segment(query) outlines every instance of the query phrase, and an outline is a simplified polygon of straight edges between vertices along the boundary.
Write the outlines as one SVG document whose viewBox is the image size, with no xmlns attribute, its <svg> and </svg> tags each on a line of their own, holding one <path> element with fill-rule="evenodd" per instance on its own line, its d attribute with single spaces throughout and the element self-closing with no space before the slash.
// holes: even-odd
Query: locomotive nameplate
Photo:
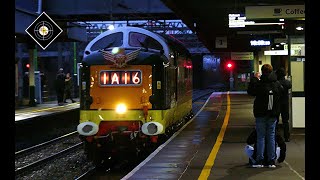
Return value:
<svg viewBox="0 0 320 180">
<path fill-rule="evenodd" d="M 142 82 L 142 74 L 141 70 L 115 70 L 117 71 L 111 70 L 101 70 L 99 74 L 100 78 L 99 76 L 100 81 L 99 82 L 100 86 L 140 86 Z"/>
</svg>

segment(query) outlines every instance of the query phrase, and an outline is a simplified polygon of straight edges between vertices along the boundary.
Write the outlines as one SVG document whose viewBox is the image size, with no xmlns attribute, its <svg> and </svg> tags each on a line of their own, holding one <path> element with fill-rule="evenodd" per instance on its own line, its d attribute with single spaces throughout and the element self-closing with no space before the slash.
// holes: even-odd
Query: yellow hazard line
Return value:
<svg viewBox="0 0 320 180">
<path fill-rule="evenodd" d="M 220 131 L 216 141 L 210 153 L 209 157 L 208 157 L 204 166 L 199 177 L 198 176 L 198 180 L 204 180 L 208 179 L 209 176 L 212 168 L 214 164 L 215 159 L 223 140 L 224 135 L 227 127 L 230 115 L 230 101 L 229 90 L 227 93 L 227 109 L 223 124 Z"/>
</svg>

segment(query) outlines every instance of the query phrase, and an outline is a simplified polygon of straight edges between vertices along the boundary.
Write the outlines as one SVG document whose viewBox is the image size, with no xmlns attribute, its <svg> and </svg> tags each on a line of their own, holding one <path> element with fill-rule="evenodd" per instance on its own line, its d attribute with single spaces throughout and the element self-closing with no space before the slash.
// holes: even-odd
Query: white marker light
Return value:
<svg viewBox="0 0 320 180">
<path fill-rule="evenodd" d="M 119 48 L 118 47 L 114 47 L 112 50 L 112 54 L 117 54 L 119 52 Z"/>
</svg>

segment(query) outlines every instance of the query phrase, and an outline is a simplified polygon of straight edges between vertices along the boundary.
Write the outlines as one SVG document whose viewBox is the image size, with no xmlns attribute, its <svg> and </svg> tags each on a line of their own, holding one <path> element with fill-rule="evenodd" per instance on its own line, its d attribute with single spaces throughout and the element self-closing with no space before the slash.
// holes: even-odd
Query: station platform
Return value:
<svg viewBox="0 0 320 180">
<path fill-rule="evenodd" d="M 254 117 L 252 111 L 254 98 L 250 96 L 245 92 L 213 92 L 196 115 L 167 141 L 159 147 L 134 169 L 121 179 L 124 180 L 141 180 L 150 179 L 183 180 L 206 179 L 213 180 L 217 179 L 222 180 L 263 180 L 267 179 L 288 180 L 305 180 L 305 133 L 304 129 L 292 129 L 291 134 L 291 141 L 286 143 L 287 148 L 285 161 L 281 163 L 276 163 L 276 168 L 253 168 L 248 165 L 248 158 L 244 151 L 247 138 L 254 128 L 255 124 Z"/>
<path fill-rule="evenodd" d="M 65 105 L 59 106 L 57 102 L 58 101 L 50 101 L 39 104 L 33 107 L 27 106 L 22 106 L 15 109 L 15 122 L 27 120 L 38 117 L 41 117 L 54 114 L 72 110 L 76 109 L 80 107 L 80 102 L 79 98 L 75 98 L 73 99 L 77 102 L 71 104 L 70 100 L 67 100 L 68 103 L 63 104 Z M 193 94 L 193 98 L 196 99 L 199 97 L 203 96 L 203 95 L 211 93 L 214 89 L 204 89 L 202 90 L 198 89 L 194 89 Z"/>
<path fill-rule="evenodd" d="M 79 98 L 75 98 L 73 99 L 77 102 L 71 103 L 70 100 L 67 100 L 68 103 L 63 104 L 65 105 L 59 106 L 57 103 L 57 101 L 50 101 L 39 104 L 33 107 L 23 106 L 25 107 L 20 107 L 15 109 L 15 122 L 23 121 L 25 120 L 29 120 L 33 118 L 41 117 L 50 115 L 67 111 L 73 110 L 79 108 L 80 104 L 79 103 Z"/>
</svg>

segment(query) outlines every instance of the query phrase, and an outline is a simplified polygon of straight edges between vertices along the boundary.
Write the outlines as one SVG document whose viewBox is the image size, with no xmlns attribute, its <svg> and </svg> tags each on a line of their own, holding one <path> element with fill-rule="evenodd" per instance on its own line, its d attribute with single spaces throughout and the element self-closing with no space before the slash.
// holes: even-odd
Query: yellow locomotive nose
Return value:
<svg viewBox="0 0 320 180">
<path fill-rule="evenodd" d="M 119 114 L 124 114 L 127 110 L 127 108 L 125 104 L 118 104 L 116 107 L 116 113 Z"/>
</svg>

